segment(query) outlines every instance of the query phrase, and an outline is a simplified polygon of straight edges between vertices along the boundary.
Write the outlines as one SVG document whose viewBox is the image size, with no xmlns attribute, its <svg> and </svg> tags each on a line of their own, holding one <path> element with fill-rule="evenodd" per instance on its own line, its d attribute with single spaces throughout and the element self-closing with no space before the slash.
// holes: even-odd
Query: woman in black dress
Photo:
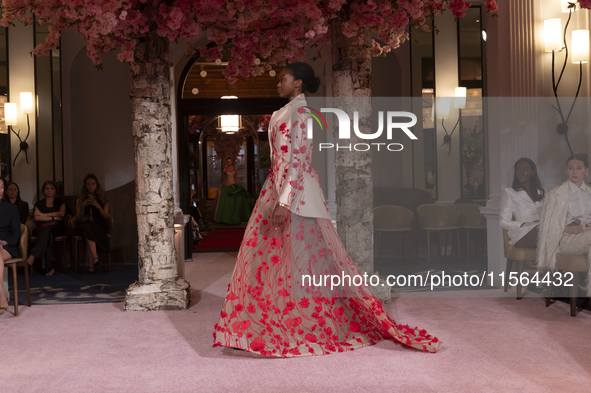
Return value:
<svg viewBox="0 0 591 393">
<path fill-rule="evenodd" d="M 20 190 L 17 184 L 13 182 L 8 182 L 5 188 L 5 192 L 2 199 L 11 203 L 17 206 L 21 223 L 25 225 L 29 216 L 29 206 L 27 202 L 22 200 L 20 196 Z"/>
<path fill-rule="evenodd" d="M 4 180 L 0 178 L 0 315 L 4 313 L 8 307 L 7 296 L 4 290 L 3 284 L 4 264 L 4 260 L 19 256 L 18 255 L 17 245 L 20 239 L 21 234 L 18 210 L 16 206 L 3 200 L 4 188 Z"/>
<path fill-rule="evenodd" d="M 84 184 L 79 197 L 76 202 L 76 216 L 75 218 L 77 234 L 86 240 L 86 253 L 89 273 L 94 273 L 95 267 L 99 264 L 98 251 L 108 252 L 110 248 L 109 240 L 107 236 L 109 224 L 109 203 L 103 190 L 97 178 L 94 174 L 88 174 L 84 179 Z"/>
<path fill-rule="evenodd" d="M 62 199 L 54 197 L 57 191 L 54 181 L 46 181 L 42 187 L 42 191 L 45 196 L 45 198 L 35 203 L 34 218 L 36 226 L 31 233 L 36 239 L 27 262 L 32 265 L 35 259 L 45 257 L 45 275 L 53 275 L 54 271 L 53 264 L 55 260 L 53 242 L 54 238 L 63 236 L 65 228 L 63 221 L 66 211 L 66 205 Z"/>
</svg>

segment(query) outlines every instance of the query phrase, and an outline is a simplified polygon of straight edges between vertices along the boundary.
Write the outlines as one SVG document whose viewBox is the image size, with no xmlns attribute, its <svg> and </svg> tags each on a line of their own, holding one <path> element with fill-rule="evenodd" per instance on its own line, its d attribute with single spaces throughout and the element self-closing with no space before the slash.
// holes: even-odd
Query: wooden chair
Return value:
<svg viewBox="0 0 591 393">
<path fill-rule="evenodd" d="M 406 232 L 410 233 L 412 231 L 412 227 L 411 227 L 414 216 L 413 212 L 401 206 L 387 205 L 382 206 L 378 206 L 373 209 L 374 217 L 374 231 L 376 234 L 376 240 L 379 256 L 381 256 L 381 244 L 382 238 L 385 233 L 398 233 L 402 234 L 402 256 L 404 256 L 404 239 Z"/>
<path fill-rule="evenodd" d="M 583 255 L 575 255 L 556 253 L 557 266 L 557 270 L 561 272 L 570 272 L 573 274 L 572 285 L 569 290 L 570 294 L 570 305 L 571 317 L 576 317 L 576 302 L 578 295 L 580 273 L 587 273 L 587 257 Z M 546 305 L 548 308 L 551 303 L 553 275 L 550 279 L 550 284 L 546 286 L 547 290 Z M 566 281 L 563 274 L 561 278 L 564 283 Z"/>
<path fill-rule="evenodd" d="M 374 187 L 373 206 L 393 205 L 403 207 L 413 212 L 414 216 L 411 226 L 412 230 L 410 234 L 410 241 L 409 245 L 413 253 L 413 256 L 418 257 L 419 244 L 422 233 L 419 226 L 417 207 L 421 205 L 434 203 L 433 197 L 428 191 L 414 188 L 394 188 Z"/>
<path fill-rule="evenodd" d="M 21 256 L 16 258 L 11 258 L 4 261 L 5 266 L 11 266 L 13 275 L 14 311 L 14 315 L 18 317 L 18 295 L 17 272 L 17 266 L 20 265 L 24 266 L 26 287 L 27 305 L 29 308 L 31 305 L 30 289 L 29 280 L 29 273 L 27 261 L 28 230 L 26 225 L 21 224 L 21 231 L 20 244 L 19 242 Z"/>
<path fill-rule="evenodd" d="M 504 248 L 504 255 L 507 260 L 505 279 L 504 292 L 507 292 L 509 283 L 509 276 L 512 270 L 514 261 L 516 262 L 517 268 L 517 274 L 518 278 L 516 287 L 517 291 L 517 300 L 521 300 L 522 287 L 520 278 L 523 272 L 523 262 L 535 262 L 537 259 L 537 250 L 534 248 L 520 248 L 509 245 L 508 230 L 503 230 Z"/>
<path fill-rule="evenodd" d="M 452 232 L 456 234 L 459 260 L 461 263 L 461 254 L 459 244 L 459 228 L 458 224 L 460 217 L 460 212 L 453 208 L 447 206 L 435 204 L 425 204 L 427 205 L 422 205 L 417 208 L 420 228 L 427 231 L 427 245 L 428 263 L 430 263 L 430 233 L 434 232 L 438 233 L 442 232 L 446 232 L 446 247 L 447 245 L 447 233 Z"/>
<path fill-rule="evenodd" d="M 470 247 L 470 231 L 486 231 L 487 227 L 486 217 L 480 212 L 481 205 L 472 203 L 458 203 L 453 207 L 460 212 L 460 217 L 458 225 L 461 229 L 465 229 L 466 233 L 467 253 L 467 260 L 469 263 Z"/>
</svg>

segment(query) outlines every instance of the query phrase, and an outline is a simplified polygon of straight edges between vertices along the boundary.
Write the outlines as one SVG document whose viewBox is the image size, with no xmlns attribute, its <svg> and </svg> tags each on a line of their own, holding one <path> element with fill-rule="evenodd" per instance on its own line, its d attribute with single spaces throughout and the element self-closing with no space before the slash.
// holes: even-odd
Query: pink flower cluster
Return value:
<svg viewBox="0 0 591 393">
<path fill-rule="evenodd" d="M 305 59 L 305 49 L 314 46 L 321 47 L 330 41 L 329 25 L 332 18 L 345 17 L 341 33 L 361 43 L 366 28 L 375 32 L 384 45 L 374 42 L 371 50 L 376 57 L 396 48 L 408 38 L 407 26 L 429 30 L 427 21 L 447 6 L 456 17 L 462 17 L 471 3 L 461 0 L 343 0 L 190 0 L 3 0 L 1 26 L 8 26 L 17 20 L 27 24 L 33 23 L 33 15 L 40 24 L 49 23 L 51 27 L 46 41 L 35 48 L 34 55 L 46 55 L 56 44 L 63 29 L 73 27 L 87 41 L 87 54 L 97 66 L 102 63 L 101 54 L 120 48 L 119 61 L 132 62 L 137 41 L 150 32 L 173 41 L 181 38 L 189 43 L 189 51 L 198 51 L 209 61 L 223 58 L 229 62 L 224 76 L 232 83 L 239 77 L 245 78 L 262 74 L 273 66 Z M 196 48 L 193 43 L 204 36 L 212 42 L 207 48 Z M 497 0 L 487 0 L 485 5 L 491 13 L 497 10 Z M 581 0 L 581 6 L 587 9 L 591 0 Z"/>
</svg>

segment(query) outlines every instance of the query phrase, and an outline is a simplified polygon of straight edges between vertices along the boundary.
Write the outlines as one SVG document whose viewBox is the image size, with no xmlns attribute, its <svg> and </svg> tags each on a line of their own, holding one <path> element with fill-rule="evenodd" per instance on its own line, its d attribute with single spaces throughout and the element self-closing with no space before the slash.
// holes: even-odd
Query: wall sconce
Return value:
<svg viewBox="0 0 591 393">
<path fill-rule="evenodd" d="M 456 87 L 455 91 L 454 104 L 454 108 L 459 110 L 459 114 L 458 119 L 451 132 L 449 134 L 444 124 L 444 120 L 449 117 L 449 113 L 451 105 L 451 98 L 447 97 L 443 97 L 439 99 L 439 103 L 437 111 L 438 118 L 442 118 L 442 126 L 446 134 L 443 139 L 443 143 L 441 146 L 442 148 L 445 144 L 449 144 L 449 148 L 448 155 L 449 156 L 451 152 L 451 148 L 452 136 L 460 122 L 461 116 L 461 110 L 465 109 L 466 99 L 466 87 Z"/>
<path fill-rule="evenodd" d="M 17 103 L 4 103 L 5 113 L 5 121 L 7 126 L 18 138 L 20 142 L 19 147 L 19 151 L 16 155 L 13 161 L 13 168 L 15 165 L 16 160 L 22 151 L 24 151 L 27 164 L 28 164 L 28 158 L 27 151 L 29 146 L 27 142 L 26 142 L 30 134 L 30 127 L 29 114 L 34 113 L 35 109 L 33 98 L 33 94 L 30 92 L 20 92 L 21 109 L 21 113 L 27 115 L 27 134 L 23 141 L 20 135 L 20 129 L 17 133 L 13 128 L 13 126 L 17 125 Z"/>
<path fill-rule="evenodd" d="M 234 134 L 242 129 L 241 119 L 241 115 L 220 115 L 218 118 L 218 129 L 227 134 Z"/>
<path fill-rule="evenodd" d="M 465 87 L 456 87 L 455 89 L 454 108 L 459 109 L 465 109 L 466 104 L 466 100 L 467 88 Z"/>
<path fill-rule="evenodd" d="M 561 122 L 557 127 L 557 132 L 565 137 L 571 156 L 573 152 L 568 136 L 568 123 L 579 94 L 582 82 L 582 64 L 589 62 L 589 30 L 574 30 L 572 34 L 573 55 L 572 62 L 579 63 L 579 84 L 571 107 L 566 116 L 560 104 L 558 97 L 558 88 L 562 79 L 568 60 L 569 53 L 566 38 L 567 31 L 572 15 L 577 9 L 577 4 L 570 0 L 562 0 L 562 12 L 568 12 L 569 16 L 566 24 L 564 30 L 562 30 L 560 19 L 550 19 L 544 21 L 544 32 L 545 52 L 552 52 L 552 68 L 551 66 L 553 91 L 556 101 L 556 106 L 552 106 L 559 114 L 561 118 Z M 555 52 L 560 52 L 564 50 L 565 54 L 564 62 L 559 76 L 557 81 L 555 74 Z"/>
<path fill-rule="evenodd" d="M 561 0 L 561 9 L 563 13 L 569 13 L 571 10 L 571 8 L 575 7 L 578 5 L 578 1 L 568 0 Z"/>
</svg>

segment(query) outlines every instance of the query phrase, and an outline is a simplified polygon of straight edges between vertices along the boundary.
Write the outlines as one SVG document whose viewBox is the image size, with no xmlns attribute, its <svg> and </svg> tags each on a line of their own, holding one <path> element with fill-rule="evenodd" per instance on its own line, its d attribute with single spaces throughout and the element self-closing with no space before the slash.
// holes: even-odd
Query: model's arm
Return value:
<svg viewBox="0 0 591 393">
<path fill-rule="evenodd" d="M 505 230 L 509 230 L 516 229 L 522 226 L 524 222 L 512 220 L 515 209 L 512 198 L 508 190 L 504 189 L 502 193 L 500 205 L 500 210 L 501 228 Z"/>
<path fill-rule="evenodd" d="M 280 175 L 283 180 L 278 196 L 278 201 L 290 206 L 296 194 L 303 192 L 303 174 L 307 169 L 308 156 L 312 153 L 312 139 L 307 139 L 306 128 L 306 121 L 309 116 L 304 107 L 300 107 L 292 111 L 292 123 L 289 132 L 287 146 L 283 147 L 280 153 L 287 163 L 282 167 L 283 171 Z"/>
<path fill-rule="evenodd" d="M 64 201 L 60 207 L 59 211 L 58 212 L 48 214 L 48 216 L 51 214 L 51 216 L 56 218 L 63 219 L 64 215 L 65 217 L 66 209 L 66 205 Z"/>
<path fill-rule="evenodd" d="M 103 208 L 100 208 L 100 204 L 98 209 L 101 215 L 104 219 L 106 219 L 108 218 L 110 213 L 109 212 L 109 203 L 107 202 Z"/>
<path fill-rule="evenodd" d="M 95 198 L 94 201 L 90 203 L 91 205 L 95 207 L 104 219 L 107 219 L 109 216 L 109 202 L 105 203 L 104 207 L 101 207 L 97 200 Z"/>
<path fill-rule="evenodd" d="M 56 217 L 60 217 L 55 215 L 59 214 L 59 212 L 51 213 L 42 213 L 35 205 L 34 214 L 34 220 L 38 222 L 54 221 Z M 64 211 L 65 214 L 65 205 L 63 205 Z"/>
</svg>

